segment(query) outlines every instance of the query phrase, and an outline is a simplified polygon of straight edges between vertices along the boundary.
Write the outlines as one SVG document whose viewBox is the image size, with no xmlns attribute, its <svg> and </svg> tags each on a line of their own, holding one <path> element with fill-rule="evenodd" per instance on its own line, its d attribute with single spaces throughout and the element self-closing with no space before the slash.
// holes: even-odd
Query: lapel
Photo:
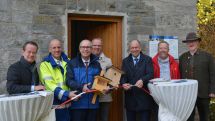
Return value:
<svg viewBox="0 0 215 121">
<path fill-rule="evenodd" d="M 139 75 L 139 74 L 142 70 L 142 67 L 144 64 L 143 54 L 141 52 L 140 54 L 140 58 L 138 62 L 135 67 L 135 76 Z M 142 72 L 142 73 L 143 73 L 144 72 Z"/>
<path fill-rule="evenodd" d="M 142 53 L 140 53 L 140 58 L 137 64 L 136 65 L 135 67 L 134 64 L 133 59 L 131 53 L 129 56 L 128 61 L 128 65 L 130 69 L 130 71 L 132 74 L 134 76 L 140 73 L 137 72 L 142 70 L 140 69 L 143 67 L 141 67 L 144 61 Z"/>
</svg>

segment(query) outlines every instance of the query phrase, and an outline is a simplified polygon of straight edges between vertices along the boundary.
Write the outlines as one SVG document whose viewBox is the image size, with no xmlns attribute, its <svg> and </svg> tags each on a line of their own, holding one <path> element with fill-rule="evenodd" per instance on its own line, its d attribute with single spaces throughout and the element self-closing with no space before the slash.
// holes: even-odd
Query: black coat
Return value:
<svg viewBox="0 0 215 121">
<path fill-rule="evenodd" d="M 31 64 L 29 64 L 22 56 L 20 60 L 20 61 L 17 62 L 11 65 L 8 70 L 7 75 L 7 85 L 6 83 L 8 93 L 10 94 L 21 93 L 27 93 L 31 91 L 31 88 L 32 84 L 37 85 L 38 85 L 39 81 L 39 79 L 35 63 Z"/>
<path fill-rule="evenodd" d="M 138 65 L 134 66 L 133 59 L 131 54 L 126 58 L 123 60 L 122 69 L 125 73 L 126 74 L 122 75 L 121 82 L 121 84 L 128 83 L 132 84 L 133 85 L 140 79 L 142 79 L 144 83 L 144 89 L 148 90 L 147 85 L 149 81 L 149 80 L 153 78 L 153 70 L 152 59 L 148 56 L 141 53 L 140 54 L 140 59 L 137 64 Z M 129 90 L 125 91 L 125 108 L 128 110 L 132 111 L 136 111 L 147 110 L 152 108 L 152 104 L 153 100 L 151 96 L 141 89 L 140 89 L 136 87 L 133 87 Z"/>
</svg>

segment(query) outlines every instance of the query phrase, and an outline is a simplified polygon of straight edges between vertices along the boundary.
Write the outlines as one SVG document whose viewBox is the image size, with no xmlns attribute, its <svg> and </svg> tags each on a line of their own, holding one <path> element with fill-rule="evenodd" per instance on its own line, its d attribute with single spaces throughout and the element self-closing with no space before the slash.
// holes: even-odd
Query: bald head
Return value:
<svg viewBox="0 0 215 121">
<path fill-rule="evenodd" d="M 82 40 L 79 45 L 79 50 L 83 59 L 88 60 L 89 59 L 92 52 L 92 42 L 90 40 L 84 39 L 86 40 Z"/>
<path fill-rule="evenodd" d="M 60 59 L 61 57 L 62 50 L 61 41 L 57 39 L 54 39 L 50 41 L 49 46 L 49 51 L 54 58 L 56 59 Z"/>
<path fill-rule="evenodd" d="M 86 39 L 85 39 L 81 41 L 79 45 L 79 47 L 87 45 L 88 46 L 92 47 L 92 42 L 90 40 Z"/>
<path fill-rule="evenodd" d="M 129 44 L 129 48 L 130 52 L 134 57 L 138 57 L 142 49 L 141 48 L 141 44 L 139 40 L 132 40 Z"/>
</svg>

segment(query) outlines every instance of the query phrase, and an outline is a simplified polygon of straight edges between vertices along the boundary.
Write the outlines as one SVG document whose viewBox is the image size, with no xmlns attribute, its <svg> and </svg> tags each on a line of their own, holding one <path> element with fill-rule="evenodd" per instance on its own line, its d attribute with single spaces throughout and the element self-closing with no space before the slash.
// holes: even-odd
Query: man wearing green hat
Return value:
<svg viewBox="0 0 215 121">
<path fill-rule="evenodd" d="M 214 60 L 211 54 L 208 53 L 199 49 L 199 45 L 201 40 L 202 39 L 195 34 L 197 33 L 192 32 L 187 34 L 186 39 L 187 40 L 183 40 L 184 44 L 185 42 L 189 51 L 182 54 L 179 59 L 180 64 L 178 65 L 180 66 L 181 78 L 188 79 L 194 79 L 198 81 L 198 94 L 196 102 L 196 106 L 198 110 L 200 119 L 200 121 L 208 121 L 209 108 L 210 98 L 215 97 L 215 67 Z M 194 109 L 191 115 L 188 120 L 189 121 L 194 121 L 195 113 L 195 107 Z"/>
</svg>

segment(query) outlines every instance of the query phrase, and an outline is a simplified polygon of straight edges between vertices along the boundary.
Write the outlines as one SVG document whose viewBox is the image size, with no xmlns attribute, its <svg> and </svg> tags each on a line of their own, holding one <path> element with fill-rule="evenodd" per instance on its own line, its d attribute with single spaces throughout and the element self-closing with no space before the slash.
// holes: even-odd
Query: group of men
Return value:
<svg viewBox="0 0 215 121">
<path fill-rule="evenodd" d="M 152 58 L 142 53 L 142 46 L 139 40 L 132 40 L 129 44 L 129 56 L 123 59 L 122 70 L 124 73 L 121 78 L 120 84 L 124 90 L 125 105 L 127 121 L 135 121 L 138 119 L 142 121 L 150 121 L 151 111 L 153 110 L 157 112 L 158 108 L 153 99 L 146 91 L 149 80 L 156 78 L 162 78 L 166 80 L 177 79 L 183 78 L 184 79 L 195 79 L 199 82 L 198 95 L 196 103 L 200 117 L 200 121 L 208 121 L 209 107 L 210 98 L 215 96 L 215 72 L 213 56 L 199 49 L 199 43 L 202 39 L 192 32 L 187 35 L 186 40 L 182 41 L 187 45 L 189 51 L 181 55 L 179 59 L 179 65 L 169 53 L 169 44 L 164 41 L 159 42 L 158 47 L 158 52 L 156 56 Z M 49 90 L 54 92 L 54 100 L 53 105 L 58 105 L 82 92 L 86 92 L 90 91 L 94 80 L 94 76 L 99 75 L 102 70 L 106 71 L 112 64 L 111 59 L 105 56 L 102 50 L 102 46 L 103 46 L 101 38 L 96 38 L 91 41 L 86 39 L 81 41 L 79 45 L 79 54 L 74 59 L 70 60 L 63 51 L 61 40 L 55 39 L 51 40 L 49 44 L 49 53 L 38 66 L 35 61 L 38 48 L 38 45 L 32 41 L 26 42 L 23 47 L 22 56 L 20 60 L 9 67 L 7 75 L 7 89 L 10 94 L 19 93 L 27 93 L 32 91 Z M 62 106 L 56 110 L 56 121 L 96 121 L 98 116 L 100 121 L 108 121 L 109 109 L 112 98 L 110 89 L 106 89 L 100 97 L 96 99 L 96 103 L 92 103 L 93 93 L 84 94 L 76 100 L 72 101 L 72 103 Z M 188 120 L 189 121 L 194 121 L 195 109 Z M 157 113 L 155 115 L 157 118 Z"/>
</svg>

